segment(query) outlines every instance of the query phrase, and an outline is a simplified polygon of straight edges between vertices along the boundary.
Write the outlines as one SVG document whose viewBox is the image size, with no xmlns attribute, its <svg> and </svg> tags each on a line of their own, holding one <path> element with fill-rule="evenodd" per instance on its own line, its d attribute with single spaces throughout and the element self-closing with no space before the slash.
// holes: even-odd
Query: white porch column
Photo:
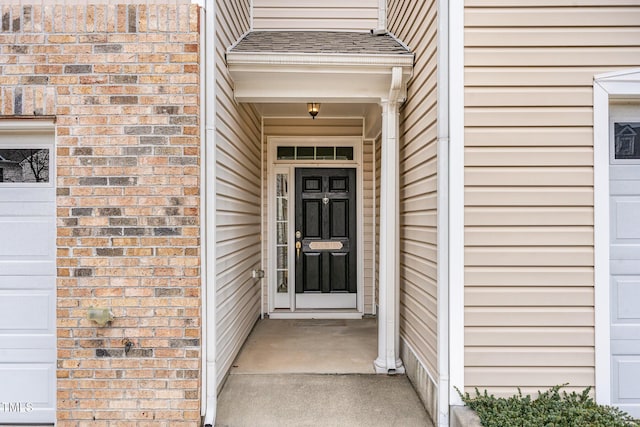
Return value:
<svg viewBox="0 0 640 427">
<path fill-rule="evenodd" d="M 391 100 L 382 100 L 381 167 L 380 225 L 380 251 L 378 332 L 378 356 L 374 364 L 377 373 L 404 373 L 404 368 L 399 357 L 399 177 L 398 173 L 399 159 L 399 101 L 390 96 Z"/>
</svg>

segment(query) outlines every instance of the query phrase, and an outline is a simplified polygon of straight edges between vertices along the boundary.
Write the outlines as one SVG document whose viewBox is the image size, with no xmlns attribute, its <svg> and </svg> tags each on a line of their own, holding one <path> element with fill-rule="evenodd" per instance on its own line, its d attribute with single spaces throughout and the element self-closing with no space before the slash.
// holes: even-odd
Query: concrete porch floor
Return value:
<svg viewBox="0 0 640 427">
<path fill-rule="evenodd" d="M 351 320 L 260 320 L 250 335 L 234 364 L 219 396 L 216 423 L 217 427 L 306 426 L 312 427 L 405 426 L 432 426 L 425 410 L 412 386 L 404 375 L 387 376 L 374 374 L 373 361 L 377 355 L 377 328 L 375 319 Z"/>
</svg>

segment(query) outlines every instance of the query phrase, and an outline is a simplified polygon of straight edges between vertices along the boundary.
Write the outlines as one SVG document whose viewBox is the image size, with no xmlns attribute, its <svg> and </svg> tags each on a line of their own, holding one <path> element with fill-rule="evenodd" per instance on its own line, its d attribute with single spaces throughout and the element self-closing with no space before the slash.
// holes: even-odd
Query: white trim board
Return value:
<svg viewBox="0 0 640 427">
<path fill-rule="evenodd" d="M 609 255 L 610 220 L 609 215 L 609 143 L 610 107 L 612 101 L 629 99 L 640 100 L 640 69 L 636 69 L 598 75 L 594 77 L 594 237 L 595 337 L 595 385 L 596 401 L 601 404 L 611 404 L 610 304 L 609 283 L 610 278 Z"/>
<path fill-rule="evenodd" d="M 448 228 L 449 236 L 448 259 L 449 311 L 448 315 L 449 329 L 449 405 L 463 405 L 462 400 L 455 389 L 464 390 L 465 381 L 464 372 L 464 225 L 464 118 L 464 5 L 462 0 L 450 0 L 448 14 L 449 32 L 449 56 L 448 60 L 449 74 L 449 107 L 448 111 L 449 131 L 448 208 Z"/>
</svg>

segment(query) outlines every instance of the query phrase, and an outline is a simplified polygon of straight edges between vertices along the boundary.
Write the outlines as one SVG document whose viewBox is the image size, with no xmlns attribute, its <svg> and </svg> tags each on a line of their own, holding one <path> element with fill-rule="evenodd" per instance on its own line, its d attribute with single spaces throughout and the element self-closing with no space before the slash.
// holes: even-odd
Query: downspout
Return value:
<svg viewBox="0 0 640 427">
<path fill-rule="evenodd" d="M 215 243 L 216 233 L 215 213 L 216 209 L 216 197 L 215 167 L 216 161 L 215 138 L 215 6 L 215 0 L 205 0 L 204 18 L 204 28 L 201 32 L 201 57 L 204 61 L 204 67 L 201 67 L 201 87 L 204 86 L 204 95 L 203 99 L 205 136 L 202 148 L 205 155 L 203 163 L 205 164 L 205 179 L 203 190 L 206 206 L 206 234 L 203 247 L 207 248 L 205 261 L 207 284 L 204 295 L 205 319 L 206 367 L 204 372 L 205 378 L 204 390 L 206 398 L 204 425 L 211 427 L 215 426 L 217 404 L 216 357 L 216 308 L 215 281 L 216 273 L 215 264 L 216 260 L 215 245 L 207 246 L 207 242 Z"/>
</svg>

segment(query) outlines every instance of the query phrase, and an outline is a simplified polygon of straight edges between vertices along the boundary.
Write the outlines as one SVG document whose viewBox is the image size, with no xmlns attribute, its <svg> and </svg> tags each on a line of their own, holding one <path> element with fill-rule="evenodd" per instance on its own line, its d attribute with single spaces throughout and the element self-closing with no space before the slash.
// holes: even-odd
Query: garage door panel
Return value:
<svg viewBox="0 0 640 427">
<path fill-rule="evenodd" d="M 637 190 L 637 181 L 633 180 L 619 180 L 621 181 L 616 181 L 611 185 L 610 192 L 611 196 L 624 195 L 633 195 Z"/>
<path fill-rule="evenodd" d="M 610 268 L 613 273 L 614 271 L 616 275 L 636 275 L 638 272 L 638 267 L 640 263 L 640 260 L 635 259 L 621 260 L 617 260 L 611 259 L 610 264 Z"/>
<path fill-rule="evenodd" d="M 635 246 L 627 245 L 617 245 L 613 244 L 615 245 L 611 245 L 610 256 L 616 260 L 630 260 L 635 262 L 636 264 L 640 262 L 640 245 L 633 245 Z"/>
<path fill-rule="evenodd" d="M 43 289 L 51 290 L 55 285 L 55 278 L 48 276 L 18 276 L 0 275 L 0 291 L 7 290 L 23 290 L 30 289 L 34 290 Z"/>
<path fill-rule="evenodd" d="M 613 224 L 612 243 L 620 241 L 627 242 L 640 239 L 640 198 L 630 197 L 612 197 L 611 204 Z"/>
<path fill-rule="evenodd" d="M 6 219 L 0 219 L 0 234 L 3 238 L 4 244 L 0 246 L 0 257 L 31 258 L 51 257 L 53 248 L 43 242 L 54 238 L 55 228 L 55 222 L 51 219 L 28 219 L 24 218 Z"/>
<path fill-rule="evenodd" d="M 613 361 L 614 365 L 613 368 L 617 375 L 615 376 L 618 380 L 614 382 L 614 392 L 617 396 L 618 399 L 627 403 L 640 403 L 640 381 L 637 380 L 640 378 L 640 357 L 636 356 L 614 356 Z"/>
<path fill-rule="evenodd" d="M 636 166 L 636 164 L 615 164 L 610 170 L 610 178 L 612 181 L 612 188 L 622 186 L 631 182 L 637 182 L 640 178 L 640 172 Z M 637 195 L 637 187 L 636 189 L 632 189 L 629 194 Z M 612 192 L 613 195 L 617 193 Z"/>
<path fill-rule="evenodd" d="M 0 364 L 5 363 L 14 363 L 19 360 L 21 364 L 46 364 L 57 357 L 56 349 L 51 346 L 52 342 L 51 338 L 42 338 L 42 348 L 33 349 L 35 348 L 3 348 L 0 345 Z M 1 334 L 0 339 L 2 339 Z"/>
<path fill-rule="evenodd" d="M 615 323 L 611 329 L 611 340 L 640 340 L 640 330 L 635 323 L 629 324 Z"/>
<path fill-rule="evenodd" d="M 615 338 L 611 340 L 611 349 L 612 355 L 616 356 L 629 355 L 636 355 L 640 354 L 640 344 L 638 340 L 628 339 L 615 339 Z"/>
<path fill-rule="evenodd" d="M 55 349 L 56 345 L 55 337 L 48 334 L 24 334 L 18 335 L 13 333 L 5 334 L 3 332 L 0 336 L 0 350 L 10 349 L 21 350 L 46 350 Z"/>
<path fill-rule="evenodd" d="M 50 217 L 53 206 L 53 201 L 41 202 L 31 202 L 27 201 L 14 203 L 7 201 L 0 202 L 0 217 L 18 217 L 26 214 L 30 216 L 43 217 Z"/>
<path fill-rule="evenodd" d="M 4 388 L 0 388 L 0 401 L 5 402 L 14 402 L 18 401 L 27 402 L 31 402 L 35 405 L 49 404 L 53 402 L 50 387 L 47 386 L 47 376 L 51 374 L 54 368 L 47 364 L 39 364 L 17 363 L 11 364 L 7 363 L 0 366 L 0 384 L 16 384 L 16 387 L 11 389 Z M 28 387 L 29 383 L 34 384 L 42 384 L 42 387 Z"/>
<path fill-rule="evenodd" d="M 611 287 L 612 296 L 617 304 L 613 307 L 612 314 L 612 320 L 614 323 L 621 322 L 627 322 L 631 321 L 635 323 L 640 323 L 640 304 L 636 304 L 640 299 L 640 276 L 630 277 L 617 277 L 613 276 L 611 283 Z"/>
<path fill-rule="evenodd" d="M 53 190 L 53 185 L 48 183 L 17 184 L 4 182 L 0 184 L 3 193 L 8 196 L 3 198 L 2 202 L 9 200 L 15 201 L 18 206 L 23 202 L 34 202 L 38 203 L 49 202 L 55 202 L 55 193 Z"/>
<path fill-rule="evenodd" d="M 11 387 L 0 387 L 0 402 L 13 405 L 10 411 L 8 405 L 0 414 L 0 423 L 25 423 L 48 422 L 55 419 L 54 411 L 55 401 L 55 387 L 50 380 L 51 376 L 55 374 L 52 364 L 23 363 L 17 364 L 5 363 L 0 365 L 0 384 L 11 384 Z"/>
<path fill-rule="evenodd" d="M 0 291 L 0 333 L 6 334 L 12 331 L 16 333 L 54 333 L 54 328 L 53 319 L 51 313 L 54 302 L 54 296 L 52 292 L 39 292 L 29 291 L 25 292 L 9 291 Z"/>
<path fill-rule="evenodd" d="M 42 275 L 56 275 L 56 266 L 55 261 L 21 261 L 19 260 L 15 261 L 9 260 L 11 261 L 0 261 L 0 270 L 4 274 L 13 276 L 18 275 L 27 275 L 32 274 L 41 276 Z"/>
</svg>

